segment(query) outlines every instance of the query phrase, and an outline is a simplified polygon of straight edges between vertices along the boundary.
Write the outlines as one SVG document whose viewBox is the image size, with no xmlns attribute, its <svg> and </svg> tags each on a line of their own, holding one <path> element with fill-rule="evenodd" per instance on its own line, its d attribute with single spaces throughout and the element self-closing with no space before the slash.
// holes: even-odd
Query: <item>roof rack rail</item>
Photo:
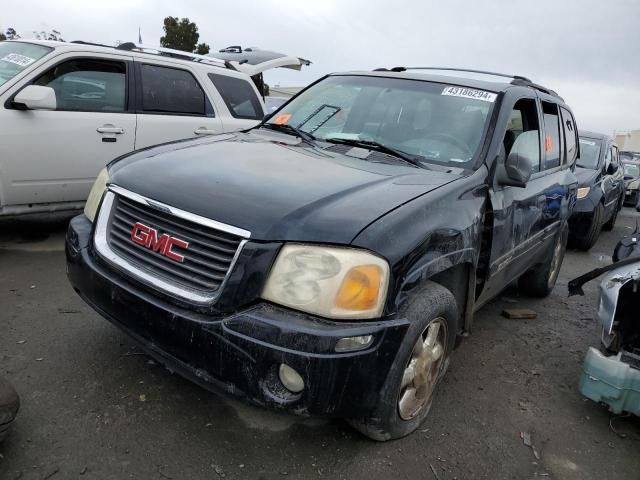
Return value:
<svg viewBox="0 0 640 480">
<path fill-rule="evenodd" d="M 521 80 L 531 82 L 531 80 L 524 76 L 507 74 L 488 71 L 481 70 L 460 68 L 444 67 L 403 67 L 394 67 L 390 69 L 376 69 L 376 71 L 384 71 L 384 70 L 396 72 L 400 72 L 410 70 L 432 70 L 449 71 L 481 74 Z"/>
<path fill-rule="evenodd" d="M 543 86 L 535 83 L 529 80 L 525 81 L 518 79 L 514 79 L 511 84 L 519 86 L 527 86 L 535 89 L 542 92 L 556 97 L 563 101 L 565 100 L 557 93 L 553 90 Z"/>
<path fill-rule="evenodd" d="M 212 57 L 174 49 L 137 44 L 130 42 L 125 42 L 114 48 L 127 51 L 135 51 L 148 54 L 153 54 L 186 60 L 191 60 L 195 62 L 216 65 L 221 67 L 235 70 L 235 68 L 227 61 Z"/>
<path fill-rule="evenodd" d="M 209 64 L 234 70 L 237 70 L 229 61 L 209 56 L 196 54 L 189 52 L 161 47 L 156 47 L 139 44 L 132 42 L 124 42 L 114 47 L 114 46 L 77 40 L 70 43 L 110 48 L 125 51 L 136 51 L 136 52 L 170 57 L 185 60 L 190 60 L 196 62 Z"/>
<path fill-rule="evenodd" d="M 475 73 L 513 79 L 509 82 L 513 85 L 530 87 L 542 92 L 556 97 L 564 101 L 564 99 L 553 90 L 535 83 L 528 78 L 520 75 L 513 75 L 501 73 L 480 70 L 459 68 L 443 67 L 405 67 L 399 66 L 388 69 L 386 68 L 378 68 L 373 71 L 384 71 L 401 72 L 409 70 L 433 70 Z"/>
<path fill-rule="evenodd" d="M 88 42 L 80 40 L 75 40 L 70 42 L 70 43 L 77 44 L 86 45 L 103 47 L 110 48 L 115 48 L 111 45 L 101 44 L 98 43 Z"/>
</svg>

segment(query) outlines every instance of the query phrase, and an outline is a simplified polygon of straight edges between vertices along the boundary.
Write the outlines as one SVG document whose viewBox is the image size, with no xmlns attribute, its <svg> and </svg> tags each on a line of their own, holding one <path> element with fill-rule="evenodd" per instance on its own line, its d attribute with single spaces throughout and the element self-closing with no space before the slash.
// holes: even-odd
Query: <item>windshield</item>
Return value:
<svg viewBox="0 0 640 480">
<path fill-rule="evenodd" d="M 577 165 L 584 168 L 593 169 L 597 169 L 599 160 L 601 147 L 599 142 L 591 139 L 581 137 L 579 141 L 580 143 L 580 156 L 577 162 Z"/>
<path fill-rule="evenodd" d="M 32 64 L 50 52 L 52 48 L 40 45 L 18 42 L 10 42 L 2 41 L 0 44 L 0 86 L 17 75 Z"/>
<path fill-rule="evenodd" d="M 624 172 L 625 176 L 630 176 L 635 177 L 640 176 L 640 165 L 636 164 L 623 164 L 624 168 Z"/>
<path fill-rule="evenodd" d="M 420 161 L 457 165 L 462 167 L 471 162 L 478 150 L 497 95 L 490 92 L 421 81 L 378 77 L 354 76 L 331 76 L 301 94 L 273 116 L 267 123 L 290 125 L 323 140 L 375 142 L 391 149 L 414 156 Z"/>
</svg>

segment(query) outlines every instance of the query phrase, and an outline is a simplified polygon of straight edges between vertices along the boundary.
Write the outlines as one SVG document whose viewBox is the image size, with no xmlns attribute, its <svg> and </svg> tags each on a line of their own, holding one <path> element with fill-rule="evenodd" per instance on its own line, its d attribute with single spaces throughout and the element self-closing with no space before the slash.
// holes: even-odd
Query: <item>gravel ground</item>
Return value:
<svg viewBox="0 0 640 480">
<path fill-rule="evenodd" d="M 211 394 L 159 366 L 142 354 L 123 334 L 87 307 L 66 282 L 63 246 L 65 222 L 0 222 L 0 374 L 8 377 L 22 396 L 22 408 L 11 435 L 0 447 L 0 479 L 235 479 L 326 478 L 351 479 L 394 478 L 446 480 L 474 478 L 495 479 L 640 479 L 640 420 L 634 417 L 614 418 L 603 407 L 582 398 L 577 387 L 586 347 L 598 344 L 599 328 L 595 320 L 596 282 L 587 285 L 585 297 L 567 298 L 567 280 L 594 267 L 608 263 L 615 243 L 640 217 L 632 209 L 624 209 L 613 232 L 605 232 L 590 253 L 568 252 L 555 293 L 545 300 L 531 300 L 510 290 L 478 312 L 473 333 L 455 352 L 449 373 L 437 394 L 430 416 L 418 432 L 404 439 L 383 444 L 368 441 L 340 421 L 299 418 L 252 407 L 222 395 Z M 503 308 L 518 306 L 539 312 L 536 320 L 509 320 L 499 316 Z M 519 432 L 529 432 L 540 459 L 524 445 Z"/>
</svg>

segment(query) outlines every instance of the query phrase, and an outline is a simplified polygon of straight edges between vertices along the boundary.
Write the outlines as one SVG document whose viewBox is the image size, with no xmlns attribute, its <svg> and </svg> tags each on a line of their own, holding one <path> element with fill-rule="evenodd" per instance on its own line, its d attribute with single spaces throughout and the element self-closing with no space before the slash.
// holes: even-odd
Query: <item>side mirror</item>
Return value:
<svg viewBox="0 0 640 480">
<path fill-rule="evenodd" d="M 525 187 L 531 176 L 535 160 L 539 161 L 540 153 L 538 130 L 532 130 L 520 134 L 516 139 L 508 156 L 503 165 L 499 165 L 497 173 L 497 179 L 499 184 L 508 186 Z"/>
<path fill-rule="evenodd" d="M 619 167 L 616 165 L 612 163 L 610 163 L 606 170 L 606 172 L 608 175 L 612 175 L 616 173 L 617 172 Z"/>
<path fill-rule="evenodd" d="M 55 110 L 57 107 L 56 94 L 52 87 L 29 85 L 19 92 L 14 98 L 13 102 L 19 107 L 30 110 Z"/>
</svg>

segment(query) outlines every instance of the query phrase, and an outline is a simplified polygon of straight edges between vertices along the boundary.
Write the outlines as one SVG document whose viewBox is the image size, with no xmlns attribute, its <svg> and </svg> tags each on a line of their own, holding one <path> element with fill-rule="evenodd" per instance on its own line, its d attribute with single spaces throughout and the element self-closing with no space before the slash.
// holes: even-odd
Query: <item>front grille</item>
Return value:
<svg viewBox="0 0 640 480">
<path fill-rule="evenodd" d="M 211 297 L 221 287 L 232 265 L 243 240 L 242 237 L 176 216 L 169 211 L 138 202 L 122 195 L 114 195 L 106 235 L 108 245 L 113 253 L 134 267 L 167 284 L 175 285 L 189 291 L 198 291 Z M 137 222 L 157 231 L 157 238 L 164 234 L 189 243 L 187 248 L 174 247 L 173 252 L 184 257 L 183 261 L 177 261 L 163 254 L 161 248 L 155 249 L 133 242 L 132 233 Z"/>
</svg>

